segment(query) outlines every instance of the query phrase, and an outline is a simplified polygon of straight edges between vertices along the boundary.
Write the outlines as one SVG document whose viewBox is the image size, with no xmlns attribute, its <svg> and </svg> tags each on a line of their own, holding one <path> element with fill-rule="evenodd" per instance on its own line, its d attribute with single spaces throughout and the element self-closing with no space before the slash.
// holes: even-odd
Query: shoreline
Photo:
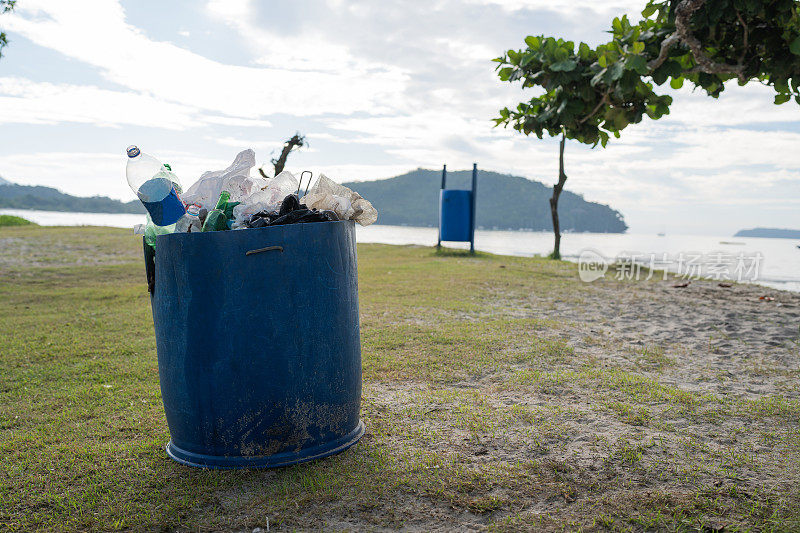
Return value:
<svg viewBox="0 0 800 533">
<path fill-rule="evenodd" d="M 721 244 L 731 237 L 684 235 L 658 237 L 653 235 L 632 233 L 618 234 L 565 233 L 562 237 L 562 258 L 576 264 L 583 252 L 603 256 L 608 265 L 621 254 L 639 254 L 638 264 L 646 267 L 651 259 L 661 260 L 663 254 L 670 254 L 671 267 L 655 269 L 675 271 L 682 264 L 688 264 L 697 252 L 702 254 L 702 268 L 707 270 L 720 269 L 715 263 L 719 254 L 729 254 L 728 277 L 737 280 L 734 271 L 737 254 L 744 254 L 745 260 L 759 253 L 763 258 L 757 280 L 746 282 L 773 289 L 800 293 L 800 251 L 790 239 L 742 238 L 735 247 Z M 517 257 L 546 256 L 552 248 L 552 233 L 543 232 L 476 230 L 476 249 L 484 252 Z M 364 242 L 434 246 L 437 239 L 437 229 L 406 226 L 387 226 L 376 224 L 365 228 L 357 226 L 357 241 Z M 143 221 L 143 215 L 114 215 L 121 221 L 115 226 L 108 226 L 105 214 L 93 214 L 90 226 L 131 228 Z M 448 249 L 467 249 L 467 243 L 444 243 Z M 6 212 L 24 217 L 23 210 L 0 210 L 0 214 Z M 65 213 L 43 212 L 46 217 L 60 217 Z M 45 225 L 53 221 L 45 218 L 32 221 Z M 77 217 L 82 213 L 68 214 Z M 47 226 L 56 227 L 64 224 Z"/>
</svg>

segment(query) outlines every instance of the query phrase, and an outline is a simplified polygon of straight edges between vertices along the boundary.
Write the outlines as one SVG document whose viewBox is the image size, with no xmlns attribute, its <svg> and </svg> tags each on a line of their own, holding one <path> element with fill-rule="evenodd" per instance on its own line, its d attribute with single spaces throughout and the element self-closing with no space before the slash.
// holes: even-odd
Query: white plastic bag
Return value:
<svg viewBox="0 0 800 533">
<path fill-rule="evenodd" d="M 289 171 L 283 171 L 274 178 L 267 181 L 267 185 L 264 190 L 260 190 L 243 200 L 241 204 L 234 207 L 234 217 L 237 221 L 244 220 L 256 213 L 263 211 L 277 211 L 286 196 L 296 193 L 298 188 L 298 181 Z"/>
<path fill-rule="evenodd" d="M 344 186 L 338 184 L 321 174 L 317 182 L 300 201 L 308 207 L 320 210 L 333 210 L 341 220 L 353 219 L 364 227 L 376 222 L 378 214 L 372 204 L 357 193 Z"/>
<path fill-rule="evenodd" d="M 255 152 L 250 148 L 239 153 L 232 164 L 226 170 L 208 171 L 202 174 L 199 180 L 190 187 L 182 196 L 182 200 L 187 206 L 193 204 L 210 210 L 214 208 L 221 192 L 226 189 L 231 195 L 230 201 L 241 201 L 257 192 L 268 183 L 261 177 L 250 177 L 250 171 L 255 165 Z"/>
</svg>

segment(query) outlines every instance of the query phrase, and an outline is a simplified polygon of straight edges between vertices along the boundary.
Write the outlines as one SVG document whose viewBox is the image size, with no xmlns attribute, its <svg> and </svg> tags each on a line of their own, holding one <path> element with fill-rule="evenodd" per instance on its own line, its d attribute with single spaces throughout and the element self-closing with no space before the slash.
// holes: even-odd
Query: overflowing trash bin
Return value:
<svg viewBox="0 0 800 533">
<path fill-rule="evenodd" d="M 264 183 L 243 184 L 244 180 L 258 180 L 243 171 L 246 160 L 238 168 L 238 180 L 231 180 L 231 172 L 211 176 L 215 184 L 201 180 L 181 196 L 176 184 L 163 197 L 178 196 L 185 211 L 168 229 L 162 225 L 149 244 L 146 232 L 144 246 L 155 330 L 161 391 L 171 439 L 166 448 L 168 455 L 182 464 L 212 468 L 277 467 L 328 456 L 354 445 L 365 432 L 360 418 L 361 368 L 355 222 L 372 223 L 377 216 L 372 205 L 354 192 L 323 177 L 302 196 L 290 177 L 282 174 Z M 207 209 L 216 193 L 214 209 Z M 152 213 L 147 226 L 156 225 Z M 182 231 L 175 231 L 188 216 Z M 238 184 L 251 188 L 243 193 Z"/>
</svg>

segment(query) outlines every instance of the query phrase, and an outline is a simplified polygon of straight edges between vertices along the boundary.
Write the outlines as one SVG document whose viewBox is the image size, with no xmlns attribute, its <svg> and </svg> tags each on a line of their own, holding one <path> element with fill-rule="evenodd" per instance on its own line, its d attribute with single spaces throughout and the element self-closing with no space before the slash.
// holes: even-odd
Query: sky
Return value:
<svg viewBox="0 0 800 533">
<path fill-rule="evenodd" d="M 608 40 L 607 30 L 613 17 L 625 14 L 637 19 L 645 0 L 298 0 L 290 2 L 234 0 L 123 1 L 111 0 L 18 0 L 16 12 L 0 16 L 0 27 L 11 40 L 0 62 L 0 176 L 15 183 L 49 185 L 78 196 L 104 195 L 129 201 L 135 197 L 124 180 L 125 148 L 133 143 L 171 165 L 187 188 L 204 171 L 226 168 L 239 151 L 251 147 L 268 170 L 283 141 L 298 131 L 306 135 L 310 145 L 291 155 L 288 170 L 322 172 L 338 182 L 387 178 L 418 168 L 468 169 L 476 162 L 479 168 L 517 175 L 551 184 L 557 180 L 558 139 L 530 137 L 492 125 L 498 109 L 532 97 L 517 86 L 498 81 L 492 60 L 508 48 L 523 48 L 525 35 L 546 34 L 595 45 Z M 755 84 L 741 88 L 732 83 L 717 101 L 690 89 L 657 88 L 675 97 L 670 116 L 630 126 L 604 150 L 569 142 L 566 151 L 567 189 L 620 210 L 633 232 L 729 235 L 742 228 L 758 226 L 800 228 L 800 107 L 793 103 L 775 107 L 771 89 Z"/>
</svg>

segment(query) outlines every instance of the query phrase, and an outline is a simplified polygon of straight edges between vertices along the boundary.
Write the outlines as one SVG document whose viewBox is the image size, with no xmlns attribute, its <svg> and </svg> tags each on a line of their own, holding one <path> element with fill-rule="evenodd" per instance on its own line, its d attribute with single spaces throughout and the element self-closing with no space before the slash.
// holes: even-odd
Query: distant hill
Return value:
<svg viewBox="0 0 800 533">
<path fill-rule="evenodd" d="M 536 231 L 552 231 L 552 225 L 549 204 L 552 188 L 543 184 L 523 178 L 486 171 L 478 171 L 477 227 L 487 229 L 524 229 Z M 379 211 L 379 224 L 434 227 L 438 225 L 438 201 L 441 178 L 441 171 L 419 169 L 390 179 L 348 183 L 344 184 L 357 191 L 370 201 Z M 125 203 L 102 196 L 86 198 L 69 195 L 50 187 L 17 185 L 4 180 L 0 184 L 0 208 L 30 209 L 75 212 L 125 213 L 145 214 L 144 208 L 138 200 Z M 621 214 L 609 206 L 584 200 L 582 196 L 564 190 L 558 204 L 562 231 L 612 233 L 621 233 L 628 229 Z M 447 187 L 453 189 L 470 188 L 471 171 L 448 172 Z"/>
<path fill-rule="evenodd" d="M 800 230 L 796 230 L 773 228 L 754 228 L 752 229 L 744 229 L 737 232 L 734 236 L 737 237 L 749 237 L 772 238 L 800 239 Z"/>
<path fill-rule="evenodd" d="M 549 204 L 552 188 L 539 182 L 519 177 L 487 171 L 478 171 L 477 226 L 486 229 L 524 229 L 536 231 L 552 231 L 552 224 Z M 348 187 L 357 191 L 375 206 L 379 213 L 378 224 L 438 227 L 438 201 L 441 182 L 441 171 L 418 169 L 406 174 L 384 180 L 344 183 Z M 561 195 L 559 205 L 560 224 L 562 231 L 611 233 L 622 233 L 628 228 L 621 214 L 607 205 L 587 201 L 580 195 L 564 190 Z M 447 189 L 470 189 L 471 171 L 448 172 Z"/>
<path fill-rule="evenodd" d="M 78 197 L 63 193 L 54 188 L 41 186 L 29 186 L 14 184 L 0 178 L 0 208 L 28 209 L 52 211 L 73 212 L 122 213 L 144 214 L 145 210 L 141 203 L 137 200 L 125 203 L 104 196 L 86 197 Z"/>
</svg>

